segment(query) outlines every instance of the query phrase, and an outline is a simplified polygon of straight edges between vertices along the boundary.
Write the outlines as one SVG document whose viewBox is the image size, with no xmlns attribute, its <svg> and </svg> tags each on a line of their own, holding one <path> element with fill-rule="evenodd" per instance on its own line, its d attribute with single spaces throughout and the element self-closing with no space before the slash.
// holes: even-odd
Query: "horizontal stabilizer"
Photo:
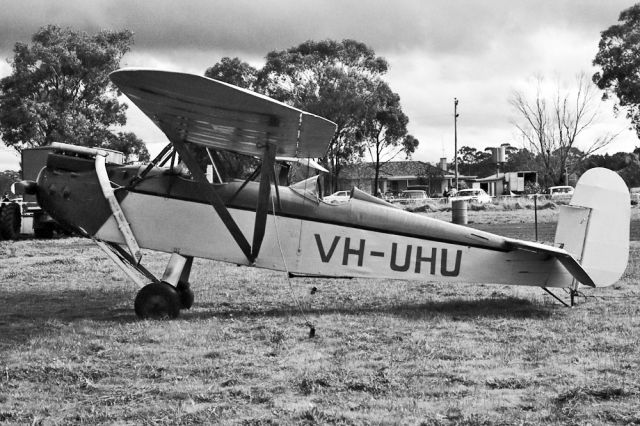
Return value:
<svg viewBox="0 0 640 426">
<path fill-rule="evenodd" d="M 596 286 L 592 279 L 580 264 L 570 253 L 563 249 L 538 243 L 518 240 L 509 238 L 505 238 L 506 244 L 514 249 L 527 251 L 541 254 L 545 254 L 556 258 L 575 279 L 584 285 L 592 287 Z"/>
</svg>

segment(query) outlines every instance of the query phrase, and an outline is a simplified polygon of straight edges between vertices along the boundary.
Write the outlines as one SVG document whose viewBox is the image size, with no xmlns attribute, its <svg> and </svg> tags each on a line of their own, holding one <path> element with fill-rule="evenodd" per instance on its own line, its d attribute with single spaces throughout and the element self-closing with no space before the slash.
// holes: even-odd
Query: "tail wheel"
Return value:
<svg viewBox="0 0 640 426">
<path fill-rule="evenodd" d="M 7 203 L 9 204 L 4 204 L 0 210 L 0 233 L 4 239 L 17 239 L 20 234 L 21 220 L 21 211 L 20 206 L 16 203 Z"/>
<path fill-rule="evenodd" d="M 138 292 L 133 306 L 138 317 L 142 319 L 173 319 L 178 317 L 181 304 L 180 297 L 176 289 L 168 283 L 162 282 L 148 284 Z"/>
</svg>

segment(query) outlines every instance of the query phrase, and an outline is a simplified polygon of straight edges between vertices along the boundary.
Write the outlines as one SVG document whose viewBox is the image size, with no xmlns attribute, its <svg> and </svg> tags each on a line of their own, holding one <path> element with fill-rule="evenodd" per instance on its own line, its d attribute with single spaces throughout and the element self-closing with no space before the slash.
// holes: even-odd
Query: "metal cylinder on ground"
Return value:
<svg viewBox="0 0 640 426">
<path fill-rule="evenodd" d="M 468 204 L 467 200 L 456 200 L 452 202 L 452 222 L 456 224 L 466 225 L 468 222 Z"/>
</svg>

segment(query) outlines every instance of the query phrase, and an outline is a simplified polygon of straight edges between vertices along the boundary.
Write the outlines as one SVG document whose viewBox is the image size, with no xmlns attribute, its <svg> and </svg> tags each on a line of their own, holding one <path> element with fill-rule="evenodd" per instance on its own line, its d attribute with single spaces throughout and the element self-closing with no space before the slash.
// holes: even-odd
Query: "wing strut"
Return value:
<svg viewBox="0 0 640 426">
<path fill-rule="evenodd" d="M 253 244 L 251 253 L 254 259 L 258 256 L 265 233 L 271 187 L 271 179 L 274 173 L 274 169 L 276 153 L 276 146 L 266 142 L 263 155 L 260 180 L 258 197 L 256 209 L 256 216 L 254 225 Z"/>
<path fill-rule="evenodd" d="M 200 168 L 196 160 L 189 149 L 181 138 L 172 138 L 173 143 L 176 150 L 196 180 L 204 184 L 203 187 L 206 188 L 206 194 L 209 202 L 215 210 L 248 260 L 253 263 L 255 259 L 252 253 L 251 247 L 244 235 L 225 206 L 223 201 L 218 195 L 208 181 L 205 174 Z"/>
<path fill-rule="evenodd" d="M 95 169 L 98 180 L 104 196 L 108 203 L 118 227 L 125 242 L 131 253 L 132 258 L 139 264 L 142 256 L 139 245 L 123 212 L 116 198 L 112 187 L 109 178 L 106 168 L 106 155 L 105 151 L 95 150 Z"/>
</svg>

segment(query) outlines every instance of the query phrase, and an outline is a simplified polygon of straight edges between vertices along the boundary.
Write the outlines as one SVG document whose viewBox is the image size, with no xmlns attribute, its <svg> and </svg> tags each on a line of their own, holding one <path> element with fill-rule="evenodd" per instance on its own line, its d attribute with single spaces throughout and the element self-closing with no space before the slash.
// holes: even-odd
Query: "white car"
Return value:
<svg viewBox="0 0 640 426">
<path fill-rule="evenodd" d="M 324 202 L 332 204 L 336 204 L 349 201 L 350 197 L 350 191 L 338 191 L 336 192 L 323 198 Z"/>
<path fill-rule="evenodd" d="M 425 191 L 421 190 L 405 190 L 401 192 L 400 197 L 401 198 L 417 200 L 424 200 L 429 198 Z"/>
<path fill-rule="evenodd" d="M 421 190 L 405 190 L 400 193 L 398 197 L 392 200 L 392 204 L 407 205 L 411 205 L 420 203 L 425 201 L 429 199 L 429 198 L 425 191 Z"/>
<path fill-rule="evenodd" d="M 486 193 L 483 189 L 473 188 L 471 189 L 465 189 L 459 190 L 455 196 L 449 199 L 453 201 L 464 200 L 483 204 L 492 202 L 492 197 Z"/>
<path fill-rule="evenodd" d="M 569 199 L 573 195 L 574 189 L 572 186 L 553 186 L 548 189 L 549 198 L 554 199 Z"/>
</svg>

